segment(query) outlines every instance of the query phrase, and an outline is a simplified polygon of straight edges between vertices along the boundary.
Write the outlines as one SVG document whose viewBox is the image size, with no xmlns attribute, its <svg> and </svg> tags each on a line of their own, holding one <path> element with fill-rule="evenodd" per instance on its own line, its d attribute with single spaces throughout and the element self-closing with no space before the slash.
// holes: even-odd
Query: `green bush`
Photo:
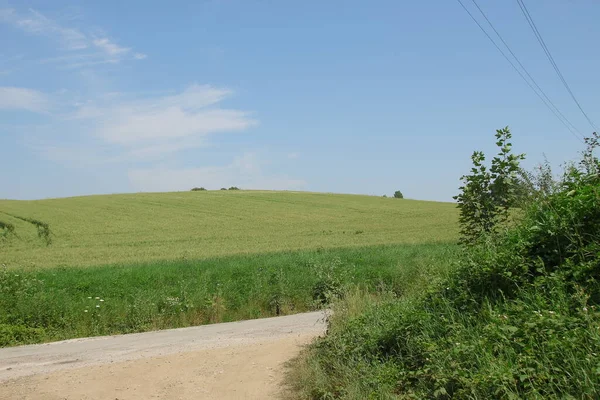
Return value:
<svg viewBox="0 0 600 400">
<path fill-rule="evenodd" d="M 518 197 L 520 161 L 524 159 L 524 154 L 514 155 L 512 151 L 511 134 L 508 127 L 496 131 L 496 144 L 499 149 L 498 154 L 493 158 L 489 169 L 485 164 L 485 156 L 483 152 L 475 151 L 471 157 L 473 165 L 470 174 L 460 177 L 464 185 L 460 187 L 461 193 L 453 198 L 457 201 L 460 214 L 459 220 L 461 225 L 461 244 L 475 244 L 482 236 L 496 233 L 499 226 L 508 220 L 510 208 L 516 204 Z"/>
<path fill-rule="evenodd" d="M 491 399 L 598 399 L 600 391 L 600 242 L 600 162 L 592 155 L 599 142 L 588 139 L 588 148 L 580 165 L 569 167 L 556 189 L 534 198 L 513 225 L 501 231 L 482 233 L 464 249 L 452 273 L 447 277 L 432 283 L 416 294 L 395 298 L 391 296 L 379 302 L 366 299 L 358 310 L 348 313 L 350 301 L 344 298 L 335 305 L 327 336 L 314 344 L 294 362 L 289 381 L 295 397 L 309 399 L 326 398 Z"/>
<path fill-rule="evenodd" d="M 396 198 L 403 199 L 404 197 L 402 192 L 398 190 L 396 191 L 395 192 L 393 197 Z"/>
<path fill-rule="evenodd" d="M 195 187 L 190 190 L 192 191 L 205 191 L 208 190 L 203 187 Z"/>
</svg>

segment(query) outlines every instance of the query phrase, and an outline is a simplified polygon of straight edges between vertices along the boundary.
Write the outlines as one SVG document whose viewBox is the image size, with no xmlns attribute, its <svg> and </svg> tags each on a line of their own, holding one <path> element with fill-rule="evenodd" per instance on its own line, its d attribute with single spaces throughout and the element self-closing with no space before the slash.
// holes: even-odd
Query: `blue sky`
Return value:
<svg viewBox="0 0 600 400">
<path fill-rule="evenodd" d="M 530 167 L 547 157 L 554 165 L 576 157 L 582 146 L 524 83 L 481 32 L 456 1 L 186 1 L 176 2 L 118 1 L 86 2 L 0 1 L 0 147 L 3 169 L 0 175 L 0 198 L 28 199 L 104 193 L 187 190 L 195 186 L 301 190 L 389 195 L 399 188 L 409 198 L 449 201 L 457 191 L 460 175 L 469 171 L 469 155 L 476 149 L 493 152 L 493 131 L 508 124 L 513 131 L 515 150 L 527 153 Z M 600 121 L 598 105 L 600 58 L 598 51 L 600 3 L 593 0 L 529 0 L 526 4 L 562 72 L 588 115 L 596 122 Z M 558 79 L 514 1 L 479 0 L 479 4 L 549 97 L 583 134 L 592 130 Z M 474 11 L 473 2 L 462 0 Z"/>
</svg>

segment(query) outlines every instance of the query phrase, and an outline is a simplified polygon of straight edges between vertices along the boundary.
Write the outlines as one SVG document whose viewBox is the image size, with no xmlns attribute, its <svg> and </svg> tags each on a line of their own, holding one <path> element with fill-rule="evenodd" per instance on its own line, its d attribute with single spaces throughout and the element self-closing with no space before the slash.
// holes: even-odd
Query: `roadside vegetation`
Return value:
<svg viewBox="0 0 600 400">
<path fill-rule="evenodd" d="M 399 296 L 419 288 L 418 282 L 429 280 L 441 268 L 447 267 L 457 248 L 451 244 L 419 244 L 415 245 L 390 245 L 233 256 L 200 260 L 183 260 L 85 267 L 54 267 L 30 269 L 0 267 L 0 347 L 82 337 L 137 332 L 290 314 L 323 308 L 351 287 L 358 286 L 367 293 L 394 293 Z"/>
<path fill-rule="evenodd" d="M 579 164 L 568 166 L 557 180 L 545 165 L 535 174 L 523 173 L 518 166 L 521 156 L 512 154 L 509 130 L 501 130 L 496 134 L 500 151 L 489 169 L 484 166 L 485 156 L 474 152 L 472 173 L 464 177 L 458 201 L 461 210 L 462 248 L 451 268 L 441 267 L 435 278 L 413 282 L 413 290 L 400 296 L 387 292 L 375 296 L 355 288 L 335 303 L 326 337 L 316 341 L 292 362 L 288 379 L 290 397 L 305 399 L 492 399 L 597 399 L 600 392 L 600 220 L 600 161 L 593 155 L 599 144 L 597 135 L 586 140 L 587 147 Z M 518 205 L 520 212 L 508 212 Z"/>
</svg>

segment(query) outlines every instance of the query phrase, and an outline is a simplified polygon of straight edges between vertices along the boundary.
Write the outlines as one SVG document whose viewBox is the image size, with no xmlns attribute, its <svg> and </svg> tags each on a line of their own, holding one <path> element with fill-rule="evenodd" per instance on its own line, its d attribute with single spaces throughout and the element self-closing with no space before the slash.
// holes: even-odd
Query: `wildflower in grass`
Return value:
<svg viewBox="0 0 600 400">
<path fill-rule="evenodd" d="M 100 299 L 100 302 L 104 302 L 104 299 Z"/>
<path fill-rule="evenodd" d="M 96 308 L 100 308 L 100 305 L 96 305 Z"/>
<path fill-rule="evenodd" d="M 89 311 L 86 309 L 83 311 L 86 313 Z"/>
<path fill-rule="evenodd" d="M 88 299 L 92 299 L 92 297 L 90 296 L 88 296 Z"/>
<path fill-rule="evenodd" d="M 101 299 L 99 297 L 95 297 L 96 301 L 97 300 Z"/>
</svg>

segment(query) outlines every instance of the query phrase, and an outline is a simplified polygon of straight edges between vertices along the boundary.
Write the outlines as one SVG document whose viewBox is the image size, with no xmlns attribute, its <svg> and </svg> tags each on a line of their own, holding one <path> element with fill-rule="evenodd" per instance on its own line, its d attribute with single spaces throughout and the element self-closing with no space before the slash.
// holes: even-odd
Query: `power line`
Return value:
<svg viewBox="0 0 600 400">
<path fill-rule="evenodd" d="M 540 33 L 523 0 L 516 0 L 529 25 L 537 39 L 558 76 L 577 106 L 593 129 L 598 132 L 598 128 L 596 126 L 583 109 L 581 105 L 575 96 L 563 75 L 555 61 L 544 40 Z"/>
<path fill-rule="evenodd" d="M 457 0 L 462 7 L 465 11 L 477 25 L 481 30 L 513 68 L 531 89 L 540 99 L 546 106 L 561 122 L 569 131 L 574 137 L 583 142 L 581 139 L 571 128 L 548 103 L 539 93 L 529 81 L 510 59 L 483 27 L 464 4 L 461 0 Z"/>
<path fill-rule="evenodd" d="M 506 48 L 514 58 L 518 64 L 529 78 L 533 84 L 541 93 L 547 101 L 556 111 L 571 127 L 575 131 L 582 137 L 584 136 L 581 133 L 557 107 L 546 94 L 531 75 L 503 38 L 501 34 L 497 30 L 484 12 L 480 7 L 476 1 L 477 0 L 472 0 L 473 3 L 498 37 L 502 42 Z"/>
</svg>

